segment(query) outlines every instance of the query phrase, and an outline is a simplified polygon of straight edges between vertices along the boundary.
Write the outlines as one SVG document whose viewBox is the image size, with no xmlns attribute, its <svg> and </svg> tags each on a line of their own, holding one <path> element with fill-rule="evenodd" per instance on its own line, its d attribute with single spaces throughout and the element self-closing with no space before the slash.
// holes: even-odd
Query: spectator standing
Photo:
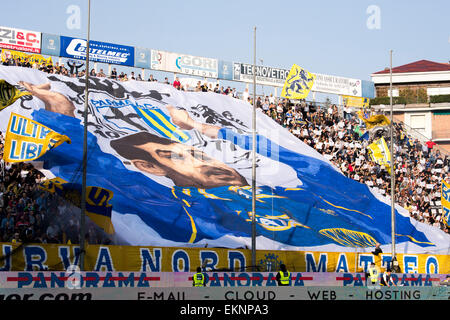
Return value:
<svg viewBox="0 0 450 320">
<path fill-rule="evenodd" d="M 242 95 L 242 99 L 246 102 L 248 102 L 249 96 L 249 92 L 248 88 L 245 88 L 245 89 Z"/>
<path fill-rule="evenodd" d="M 391 270 L 389 269 L 387 269 L 386 272 L 384 272 L 380 280 L 380 284 L 383 286 L 387 286 L 388 287 L 392 286 L 396 286 L 392 279 Z"/>
<path fill-rule="evenodd" d="M 114 69 L 111 71 L 111 78 L 113 79 L 117 79 L 117 73 L 116 68 L 112 68 Z"/>
<path fill-rule="evenodd" d="M 289 286 L 290 280 L 291 280 L 290 275 L 291 277 L 290 272 L 289 272 L 284 264 L 280 264 L 280 271 L 277 273 L 276 278 L 279 287 L 280 286 Z"/>
<path fill-rule="evenodd" d="M 173 87 L 174 87 L 178 90 L 180 90 L 181 86 L 181 84 L 178 77 L 176 77 L 174 82 L 173 83 Z"/>
</svg>

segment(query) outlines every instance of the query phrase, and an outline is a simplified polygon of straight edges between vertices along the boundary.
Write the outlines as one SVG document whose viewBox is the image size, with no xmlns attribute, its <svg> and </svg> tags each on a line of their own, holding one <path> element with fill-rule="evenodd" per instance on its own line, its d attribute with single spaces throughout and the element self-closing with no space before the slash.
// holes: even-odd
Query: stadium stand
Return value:
<svg viewBox="0 0 450 320">
<path fill-rule="evenodd" d="M 367 149 L 368 141 L 360 138 L 360 133 L 364 130 L 363 123 L 354 113 L 348 113 L 347 119 L 340 115 L 336 105 L 331 105 L 326 108 L 317 108 L 313 105 L 305 102 L 293 105 L 285 101 L 270 103 L 268 108 L 261 107 L 262 111 L 279 123 L 304 142 L 315 149 L 334 164 L 343 174 L 368 186 L 385 196 L 390 196 L 390 175 L 386 167 L 377 164 L 371 161 Z M 431 147 L 417 139 L 412 140 L 402 123 L 394 122 L 396 152 L 398 166 L 395 173 L 396 179 L 395 187 L 396 203 L 407 209 L 412 217 L 421 222 L 427 223 L 443 230 L 448 233 L 449 229 L 442 220 L 442 210 L 440 204 L 440 188 L 442 179 L 448 179 L 449 156 L 438 149 Z"/>
</svg>

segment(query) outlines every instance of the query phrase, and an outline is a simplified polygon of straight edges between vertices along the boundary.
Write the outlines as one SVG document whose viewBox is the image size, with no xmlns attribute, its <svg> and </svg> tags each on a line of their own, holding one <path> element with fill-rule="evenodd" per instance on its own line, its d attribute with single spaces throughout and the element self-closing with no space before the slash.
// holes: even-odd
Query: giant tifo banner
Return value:
<svg viewBox="0 0 450 320">
<path fill-rule="evenodd" d="M 34 53 L 40 53 L 41 41 L 41 33 L 39 32 L 7 27 L 0 26 L 0 48 L 16 50 Z"/>
<path fill-rule="evenodd" d="M 201 266 L 205 270 L 213 272 L 228 271 L 239 273 L 248 271 L 251 264 L 251 249 L 163 247 L 87 245 L 86 252 L 85 269 L 89 271 L 102 272 L 130 271 L 143 272 L 195 272 L 196 268 Z M 385 271 L 391 260 L 391 254 L 382 254 L 375 256 L 370 252 L 357 251 L 353 252 L 332 252 L 257 250 L 256 255 L 256 266 L 259 272 L 277 272 L 281 264 L 285 264 L 289 270 L 297 272 L 340 273 L 363 273 L 367 271 L 373 261 L 380 271 Z M 0 262 L 0 271 L 64 271 L 75 265 L 79 265 L 79 257 L 80 249 L 78 245 L 56 244 L 31 244 L 23 245 L 8 243 L 0 243 L 0 253 L 3 258 Z M 408 274 L 438 274 L 442 275 L 450 273 L 450 257 L 446 255 L 416 254 L 398 254 L 397 259 L 401 272 Z"/>
<path fill-rule="evenodd" d="M 378 242 L 385 254 L 391 251 L 391 211 L 389 201 L 365 185 L 346 177 L 326 159 L 261 112 L 257 112 L 257 141 L 252 140 L 252 107 L 241 100 L 211 92 L 184 92 L 162 83 L 130 81 L 123 82 L 93 77 L 90 81 L 88 120 L 88 148 L 87 185 L 107 189 L 112 198 L 107 201 L 112 207 L 111 219 L 115 232 L 115 243 L 124 245 L 243 248 L 251 246 L 252 220 L 254 214 L 256 226 L 256 248 L 267 250 L 297 250 L 311 252 L 353 252 L 357 249 L 372 250 Z M 48 151 L 39 159 L 51 175 L 72 184 L 81 184 L 81 169 L 83 150 L 83 123 L 85 79 L 71 78 L 18 67 L 0 66 L 0 75 L 5 106 L 0 112 L 0 130 L 5 133 L 11 113 L 26 117 L 70 139 L 71 143 L 64 143 Z M 400 254 L 449 254 L 450 236 L 439 229 L 412 219 L 404 208 L 396 207 L 396 252 Z M 252 143 L 257 151 L 257 168 L 256 213 L 252 212 Z M 23 127 L 14 130 L 26 133 Z"/>
<path fill-rule="evenodd" d="M 164 71 L 198 76 L 210 78 L 218 78 L 218 60 L 216 59 L 189 55 L 157 50 L 151 50 L 151 69 Z"/>
<path fill-rule="evenodd" d="M 105 63 L 116 64 L 130 66 L 134 66 L 134 47 L 89 40 L 89 60 Z M 60 56 L 69 58 L 85 60 L 86 59 L 87 41 L 82 39 L 60 36 Z"/>
</svg>

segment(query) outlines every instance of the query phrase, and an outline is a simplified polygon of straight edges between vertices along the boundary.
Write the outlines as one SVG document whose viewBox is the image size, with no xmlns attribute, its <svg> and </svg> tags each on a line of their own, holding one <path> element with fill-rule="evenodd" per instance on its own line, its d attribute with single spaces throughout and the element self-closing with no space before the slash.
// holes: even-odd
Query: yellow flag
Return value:
<svg viewBox="0 0 450 320">
<path fill-rule="evenodd" d="M 361 97 L 357 97 L 353 96 L 344 95 L 342 96 L 344 104 L 348 106 L 348 107 L 352 107 L 365 108 L 369 107 L 370 98 Z"/>
<path fill-rule="evenodd" d="M 69 137 L 60 134 L 37 122 L 15 113 L 11 113 L 5 139 L 4 158 L 5 162 L 16 162 L 31 161 L 40 157 L 49 150 L 58 146 L 64 142 L 72 143 Z"/>
<path fill-rule="evenodd" d="M 295 64 L 294 64 L 291 69 L 285 81 L 281 95 L 282 97 L 290 99 L 303 99 L 307 97 L 314 83 L 315 75 L 302 68 Z"/>
<path fill-rule="evenodd" d="M 9 58 L 12 59 L 23 59 L 21 60 L 27 59 L 31 64 L 36 63 L 40 65 L 43 63 L 48 64 L 53 64 L 52 59 L 50 56 L 47 58 L 39 54 L 33 54 L 11 50 L 7 50 L 3 49 L 1 53 L 1 61 L 3 62 Z"/>
<path fill-rule="evenodd" d="M 368 118 L 364 117 L 362 112 L 358 112 L 358 115 L 360 119 L 364 121 L 365 124 L 367 129 L 371 129 L 376 126 L 386 126 L 390 124 L 390 120 L 384 115 L 373 115 Z"/>
<path fill-rule="evenodd" d="M 446 225 L 449 226 L 450 214 L 450 185 L 443 180 L 442 179 L 441 192 L 441 196 L 442 214 L 443 220 Z"/>
<path fill-rule="evenodd" d="M 390 172 L 391 160 L 391 155 L 385 140 L 384 137 L 382 137 L 374 142 L 368 146 L 369 152 L 369 154 L 372 160 L 376 163 L 380 165 L 385 165 L 388 169 L 389 173 Z"/>
<path fill-rule="evenodd" d="M 31 95 L 31 93 L 18 90 L 18 89 L 4 80 L 0 79 L 0 110 L 1 110 L 12 104 L 19 98 L 22 96 L 27 95 Z"/>
</svg>

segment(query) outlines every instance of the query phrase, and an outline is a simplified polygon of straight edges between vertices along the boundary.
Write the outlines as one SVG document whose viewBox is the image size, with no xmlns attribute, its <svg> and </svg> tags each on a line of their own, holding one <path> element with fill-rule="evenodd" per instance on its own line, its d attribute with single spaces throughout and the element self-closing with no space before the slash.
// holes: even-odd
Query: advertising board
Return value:
<svg viewBox="0 0 450 320">
<path fill-rule="evenodd" d="M 94 41 L 89 41 L 90 61 L 130 66 L 134 66 L 134 47 L 114 44 L 104 42 Z M 61 36 L 61 41 L 60 56 L 68 58 L 86 60 L 87 41 L 83 39 Z"/>
<path fill-rule="evenodd" d="M 0 48 L 15 50 L 33 53 L 40 53 L 41 43 L 41 33 L 39 32 L 21 29 L 0 26 Z"/>
</svg>

